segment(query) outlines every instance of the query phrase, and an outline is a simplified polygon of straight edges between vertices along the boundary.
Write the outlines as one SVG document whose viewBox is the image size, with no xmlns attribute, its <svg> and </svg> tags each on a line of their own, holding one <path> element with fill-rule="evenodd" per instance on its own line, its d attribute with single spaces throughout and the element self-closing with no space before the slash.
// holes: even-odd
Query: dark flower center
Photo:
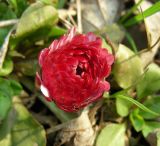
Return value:
<svg viewBox="0 0 160 146">
<path fill-rule="evenodd" d="M 81 77 L 81 74 L 86 70 L 78 65 L 76 69 L 76 75 L 80 75 Z"/>
</svg>

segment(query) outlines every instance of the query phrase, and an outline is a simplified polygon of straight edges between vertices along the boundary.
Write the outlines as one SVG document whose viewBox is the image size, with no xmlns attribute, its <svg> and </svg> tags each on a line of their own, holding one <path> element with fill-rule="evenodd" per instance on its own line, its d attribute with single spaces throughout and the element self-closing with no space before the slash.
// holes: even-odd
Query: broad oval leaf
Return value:
<svg viewBox="0 0 160 146">
<path fill-rule="evenodd" d="M 13 107 L 10 111 L 7 117 L 4 121 L 0 126 L 0 146 L 46 146 L 46 141 L 45 132 L 43 128 L 30 114 L 27 110 L 22 104 L 18 97 L 14 97 L 13 100 Z"/>
<path fill-rule="evenodd" d="M 11 141 L 11 134 L 9 132 L 8 134 L 5 138 L 5 139 L 0 140 L 0 146 L 12 146 Z"/>
<path fill-rule="evenodd" d="M 4 61 L 2 68 L 0 70 L 0 76 L 5 76 L 11 73 L 13 69 L 13 65 L 14 67 L 13 62 L 10 58 L 6 58 Z"/>
<path fill-rule="evenodd" d="M 52 26 L 57 22 L 58 18 L 58 14 L 56 10 L 53 6 L 49 5 L 46 5 L 42 3 L 38 2 L 34 4 L 33 4 L 28 8 L 25 11 L 22 15 L 22 16 L 19 21 L 16 32 L 16 37 L 27 36 L 27 35 L 32 33 L 36 31 L 41 28 L 42 28 L 46 26 Z M 29 20 L 29 24 L 28 22 Z"/>
<path fill-rule="evenodd" d="M 13 94 L 14 95 L 19 95 L 22 90 L 22 86 L 20 85 L 21 84 L 14 80 L 9 80 L 10 82 L 10 87 L 12 88 Z"/>
<path fill-rule="evenodd" d="M 15 110 L 13 109 L 15 108 L 11 108 L 5 119 L 4 119 L 0 125 L 0 146 L 10 146 L 9 144 L 7 145 L 6 143 L 10 143 L 11 145 L 11 140 L 8 135 L 11 135 L 11 130 L 14 124 L 17 117 L 17 114 Z M 3 144 L 5 145 L 2 145 Z"/>
<path fill-rule="evenodd" d="M 125 146 L 125 132 L 126 128 L 125 124 L 109 124 L 105 126 L 102 130 L 98 136 L 96 143 L 96 146 Z"/>
<path fill-rule="evenodd" d="M 25 107 L 21 104 L 20 100 L 16 97 L 14 97 L 14 107 L 17 113 L 17 118 L 14 125 L 12 129 L 12 145 L 17 146 L 35 146 L 33 145 L 42 146 L 46 146 L 46 141 L 45 132 L 42 126 L 35 120 L 33 118 L 29 113 Z"/>
<path fill-rule="evenodd" d="M 120 94 L 115 94 L 116 99 L 117 98 L 120 98 L 125 100 L 134 104 L 142 110 L 149 113 L 154 115 L 155 116 L 160 116 L 160 114 L 156 112 L 151 110 L 151 109 L 148 108 L 144 105 L 131 97 Z"/>
<path fill-rule="evenodd" d="M 116 106 L 117 112 L 120 116 L 124 117 L 128 115 L 129 113 L 130 108 L 132 104 L 132 103 L 124 99 L 120 98 L 116 98 Z"/>
<path fill-rule="evenodd" d="M 0 120 L 3 120 L 6 116 L 7 115 L 12 103 L 12 96 L 17 95 L 19 94 L 22 89 L 21 85 L 17 82 L 14 80 L 9 80 L 1 78 L 0 79 Z"/>
<path fill-rule="evenodd" d="M 152 146 L 160 146 L 160 123 L 157 121 L 146 121 L 144 126 L 143 127 L 143 131 L 142 129 L 143 136 L 147 139 L 148 143 Z"/>
<path fill-rule="evenodd" d="M 4 96 L 12 97 L 13 95 L 13 91 L 10 85 L 10 84 L 9 80 L 2 78 L 0 78 L 0 92 L 4 93 L 6 95 Z"/>
<path fill-rule="evenodd" d="M 160 90 L 160 67 L 157 65 L 153 63 L 149 65 L 148 68 L 148 69 L 143 78 L 139 83 L 137 86 L 137 92 L 139 100 L 146 96 L 150 95 L 154 93 L 159 90 Z"/>
<path fill-rule="evenodd" d="M 1 92 L 3 91 L 0 91 L 0 121 L 4 119 L 6 116 L 11 106 L 12 101 L 11 97 L 7 96 L 6 95 Z"/>
<path fill-rule="evenodd" d="M 137 132 L 141 131 L 143 129 L 144 123 L 145 122 L 142 116 L 140 115 L 139 114 L 139 109 L 137 109 L 133 111 L 130 115 L 130 120 L 134 128 Z"/>
<path fill-rule="evenodd" d="M 125 46 L 121 44 L 120 44 L 117 52 L 116 53 L 116 61 L 114 67 L 114 71 L 113 71 L 115 78 L 115 79 L 119 85 L 119 86 L 123 88 L 127 88 L 133 85 L 140 77 L 143 72 L 143 69 L 140 58 L 133 53 L 130 49 Z"/>
<path fill-rule="evenodd" d="M 151 133 L 160 128 L 160 122 L 152 121 L 145 121 L 145 124 L 144 124 L 142 132 L 144 137 L 147 138 L 148 134 Z"/>
<path fill-rule="evenodd" d="M 155 112 L 160 114 L 160 96 L 154 96 L 156 97 L 152 96 L 148 98 L 147 98 L 143 104 L 144 106 Z M 157 116 L 150 113 L 149 112 L 140 110 L 139 114 L 145 119 L 153 119 L 159 117 L 159 115 L 157 115 Z"/>
</svg>

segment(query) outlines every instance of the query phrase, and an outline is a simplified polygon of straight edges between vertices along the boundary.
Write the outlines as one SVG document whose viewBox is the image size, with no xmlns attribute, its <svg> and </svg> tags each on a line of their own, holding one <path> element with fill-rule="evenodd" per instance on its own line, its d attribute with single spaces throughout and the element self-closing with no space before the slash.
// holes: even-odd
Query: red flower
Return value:
<svg viewBox="0 0 160 146">
<path fill-rule="evenodd" d="M 85 35 L 83 34 L 76 34 L 75 29 L 71 29 L 69 34 L 63 36 L 58 40 L 53 41 L 51 45 L 47 48 L 43 49 L 40 53 L 39 59 L 39 63 L 41 67 L 41 79 L 37 73 L 37 76 L 41 84 L 40 88 L 43 93 L 49 101 L 54 101 L 58 107 L 65 111 L 72 112 L 76 111 L 97 100 L 100 99 L 104 91 L 108 91 L 110 89 L 110 85 L 106 80 L 105 82 L 105 77 L 108 77 L 110 73 L 112 63 L 113 63 L 114 59 L 113 55 L 109 54 L 105 48 L 101 48 L 102 44 L 102 40 L 98 37 L 96 37 L 93 33 L 89 33 Z"/>
</svg>

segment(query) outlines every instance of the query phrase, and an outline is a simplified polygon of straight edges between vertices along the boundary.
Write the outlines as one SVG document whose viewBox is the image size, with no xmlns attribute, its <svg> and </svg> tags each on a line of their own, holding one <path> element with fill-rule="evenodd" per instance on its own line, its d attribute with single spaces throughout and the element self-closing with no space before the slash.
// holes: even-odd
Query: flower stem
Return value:
<svg viewBox="0 0 160 146">
<path fill-rule="evenodd" d="M 46 101 L 44 97 L 42 95 L 38 94 L 38 98 L 51 110 L 51 113 L 52 111 L 61 122 L 66 122 L 73 119 L 77 117 L 77 114 L 75 113 L 68 113 L 61 110 L 52 102 L 50 102 Z"/>
</svg>

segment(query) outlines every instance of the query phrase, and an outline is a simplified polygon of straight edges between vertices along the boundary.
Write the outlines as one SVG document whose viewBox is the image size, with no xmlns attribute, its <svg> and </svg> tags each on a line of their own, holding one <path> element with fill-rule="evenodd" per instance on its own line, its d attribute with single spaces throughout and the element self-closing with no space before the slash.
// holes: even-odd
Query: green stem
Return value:
<svg viewBox="0 0 160 146">
<path fill-rule="evenodd" d="M 38 94 L 38 98 L 51 110 L 51 113 L 52 111 L 61 122 L 66 122 L 73 119 L 77 117 L 77 114 L 75 113 L 68 113 L 61 110 L 52 102 L 48 102 L 42 95 Z"/>
</svg>

